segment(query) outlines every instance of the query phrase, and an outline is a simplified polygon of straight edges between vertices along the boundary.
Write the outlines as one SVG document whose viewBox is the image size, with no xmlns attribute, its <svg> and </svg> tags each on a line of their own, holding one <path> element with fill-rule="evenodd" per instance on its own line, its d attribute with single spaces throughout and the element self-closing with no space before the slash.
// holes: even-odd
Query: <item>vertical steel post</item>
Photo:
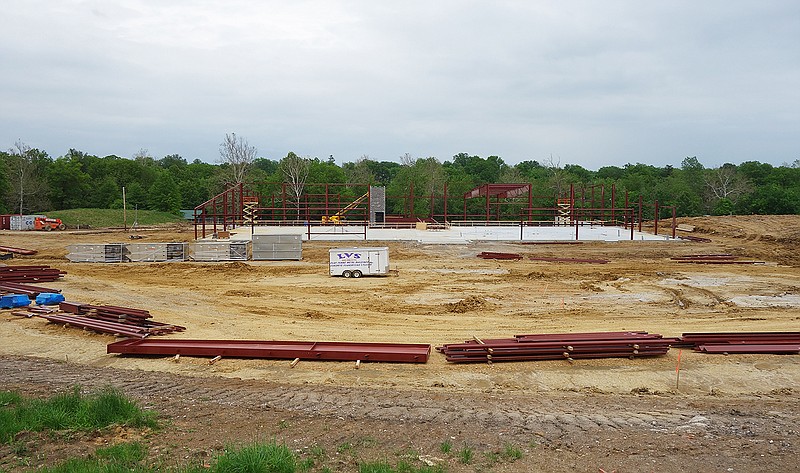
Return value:
<svg viewBox="0 0 800 473">
<path fill-rule="evenodd" d="M 490 200 L 489 189 L 488 184 L 485 185 L 486 189 L 486 221 L 488 222 L 490 218 Z"/>
<path fill-rule="evenodd" d="M 642 195 L 639 196 L 638 205 L 638 229 L 640 233 L 642 230 L 642 204 L 643 206 L 642 198 L 643 200 Z"/>
<path fill-rule="evenodd" d="M 611 220 L 613 225 L 616 225 L 615 218 L 615 200 L 616 196 L 615 187 L 615 183 L 612 183 L 611 196 Z"/>
<path fill-rule="evenodd" d="M 630 224 L 630 238 L 632 242 L 634 239 L 634 235 L 633 214 L 633 209 L 631 208 L 626 208 L 626 216 L 629 220 Z"/>
<path fill-rule="evenodd" d="M 676 237 L 676 206 L 672 205 L 672 239 L 674 240 Z"/>
<path fill-rule="evenodd" d="M 410 184 L 410 201 L 409 199 L 410 205 L 410 217 L 414 219 L 414 185 L 413 180 Z"/>
<path fill-rule="evenodd" d="M 570 184 L 570 201 L 569 205 L 570 213 L 570 219 L 577 220 L 574 215 L 575 210 L 574 205 L 575 195 L 574 188 L 574 184 Z"/>
<path fill-rule="evenodd" d="M 528 221 L 532 220 L 532 202 L 533 198 L 532 189 L 532 184 L 528 182 Z"/>
<path fill-rule="evenodd" d="M 446 181 L 444 184 L 444 194 L 443 198 L 444 200 L 443 205 L 444 217 L 443 215 L 444 220 L 443 224 L 446 224 L 448 220 L 447 210 L 448 188 Z"/>
<path fill-rule="evenodd" d="M 604 219 L 605 213 L 605 189 L 604 184 L 601 184 L 601 202 L 599 214 L 599 218 L 601 221 Z"/>
<path fill-rule="evenodd" d="M 658 233 L 659 210 L 659 205 L 658 200 L 655 200 L 654 207 L 654 233 L 657 237 Z"/>
</svg>

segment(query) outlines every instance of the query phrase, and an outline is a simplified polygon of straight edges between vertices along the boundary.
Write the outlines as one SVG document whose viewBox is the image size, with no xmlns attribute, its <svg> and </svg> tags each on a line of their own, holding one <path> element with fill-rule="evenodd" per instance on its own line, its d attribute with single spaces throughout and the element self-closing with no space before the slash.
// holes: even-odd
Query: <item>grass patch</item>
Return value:
<svg viewBox="0 0 800 473">
<path fill-rule="evenodd" d="M 439 448 L 442 453 L 447 454 L 451 452 L 452 450 L 453 445 L 451 441 L 447 440 L 445 440 L 440 444 Z"/>
<path fill-rule="evenodd" d="M 56 466 L 37 470 L 41 473 L 115 473 L 120 472 L 149 473 L 155 470 L 141 464 L 147 454 L 147 448 L 138 442 L 117 444 L 113 446 L 97 449 L 94 455 L 81 459 L 70 459 Z"/>
<path fill-rule="evenodd" d="M 506 444 L 502 452 L 502 456 L 506 459 L 511 461 L 515 461 L 521 459 L 523 455 L 522 451 L 519 448 L 509 444 Z"/>
<path fill-rule="evenodd" d="M 444 473 L 445 471 L 444 467 L 440 465 L 432 466 L 423 466 L 417 467 L 412 465 L 407 462 L 403 461 L 398 462 L 396 466 L 393 466 L 387 462 L 383 461 L 378 461 L 359 464 L 359 473 Z"/>
<path fill-rule="evenodd" d="M 247 472 L 274 473 L 295 473 L 298 468 L 298 460 L 292 451 L 284 445 L 279 445 L 274 440 L 267 444 L 254 444 L 235 449 L 229 450 L 217 457 L 208 471 L 212 473 Z"/>
<path fill-rule="evenodd" d="M 91 431 L 105 428 L 112 425 L 123 425 L 133 427 L 157 427 L 154 413 L 142 411 L 136 404 L 111 387 L 94 394 L 82 395 L 78 386 L 71 391 L 45 400 L 16 398 L 12 394 L 4 394 L 4 399 L 9 399 L 13 401 L 0 406 L 0 443 L 12 443 L 19 432 L 25 431 L 64 430 Z"/>
<path fill-rule="evenodd" d="M 459 461 L 464 464 L 469 464 L 473 462 L 474 456 L 474 452 L 472 448 L 466 445 L 458 452 Z"/>
<path fill-rule="evenodd" d="M 101 209 L 83 208 L 46 212 L 47 217 L 60 218 L 69 229 L 80 228 L 98 228 L 123 227 L 123 209 Z M 129 227 L 133 225 L 134 221 L 141 226 L 186 222 L 181 216 L 165 212 L 142 210 L 137 211 L 129 209 L 127 213 L 127 223 Z"/>
<path fill-rule="evenodd" d="M 0 408 L 5 407 L 9 405 L 16 405 L 22 402 L 22 397 L 17 393 L 9 391 L 0 391 Z"/>
</svg>

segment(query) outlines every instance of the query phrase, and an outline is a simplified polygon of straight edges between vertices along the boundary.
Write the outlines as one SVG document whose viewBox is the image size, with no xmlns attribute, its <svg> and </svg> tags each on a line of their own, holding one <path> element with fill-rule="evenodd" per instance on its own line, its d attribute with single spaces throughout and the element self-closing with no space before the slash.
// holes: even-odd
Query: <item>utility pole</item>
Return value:
<svg viewBox="0 0 800 473">
<path fill-rule="evenodd" d="M 123 219 L 124 231 L 127 232 L 127 222 L 126 201 L 126 195 L 125 188 L 123 185 L 122 189 L 123 207 Z"/>
</svg>

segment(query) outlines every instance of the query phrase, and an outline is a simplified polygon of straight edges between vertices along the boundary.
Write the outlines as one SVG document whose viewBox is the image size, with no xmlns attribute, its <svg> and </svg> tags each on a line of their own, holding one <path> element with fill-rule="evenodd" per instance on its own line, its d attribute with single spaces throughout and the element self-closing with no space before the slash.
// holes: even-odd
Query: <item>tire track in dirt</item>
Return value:
<svg viewBox="0 0 800 473">
<path fill-rule="evenodd" d="M 694 416 L 709 414 L 698 408 L 676 409 L 676 400 L 632 397 L 618 400 L 601 396 L 562 396 L 543 395 L 536 397 L 495 396 L 452 393 L 433 393 L 325 386 L 288 386 L 257 381 L 222 378 L 194 378 L 165 373 L 99 368 L 44 359 L 3 356 L 0 360 L 0 384 L 6 389 L 28 385 L 44 386 L 52 391 L 63 390 L 74 385 L 95 389 L 110 385 L 146 404 L 157 406 L 161 402 L 176 405 L 206 403 L 251 409 L 286 411 L 315 416 L 424 423 L 503 426 L 517 433 L 536 433 L 555 438 L 573 433 L 628 429 L 670 431 L 685 427 Z M 748 417 L 748 429 L 763 431 L 793 425 L 798 416 L 787 405 L 787 411 L 768 420 L 760 419 L 755 413 Z M 723 432 L 735 432 L 737 423 L 742 423 L 741 412 L 735 411 L 741 420 L 730 419 L 724 413 L 715 413 L 713 428 Z"/>
</svg>

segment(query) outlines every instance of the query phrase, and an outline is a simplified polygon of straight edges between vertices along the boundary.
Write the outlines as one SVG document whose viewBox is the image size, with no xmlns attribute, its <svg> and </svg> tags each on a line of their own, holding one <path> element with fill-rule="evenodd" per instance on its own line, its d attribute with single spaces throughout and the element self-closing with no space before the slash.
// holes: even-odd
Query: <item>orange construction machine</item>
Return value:
<svg viewBox="0 0 800 473">
<path fill-rule="evenodd" d="M 34 222 L 34 229 L 37 230 L 51 231 L 55 229 L 58 230 L 64 230 L 66 227 L 61 219 L 44 217 L 35 217 Z"/>
</svg>

